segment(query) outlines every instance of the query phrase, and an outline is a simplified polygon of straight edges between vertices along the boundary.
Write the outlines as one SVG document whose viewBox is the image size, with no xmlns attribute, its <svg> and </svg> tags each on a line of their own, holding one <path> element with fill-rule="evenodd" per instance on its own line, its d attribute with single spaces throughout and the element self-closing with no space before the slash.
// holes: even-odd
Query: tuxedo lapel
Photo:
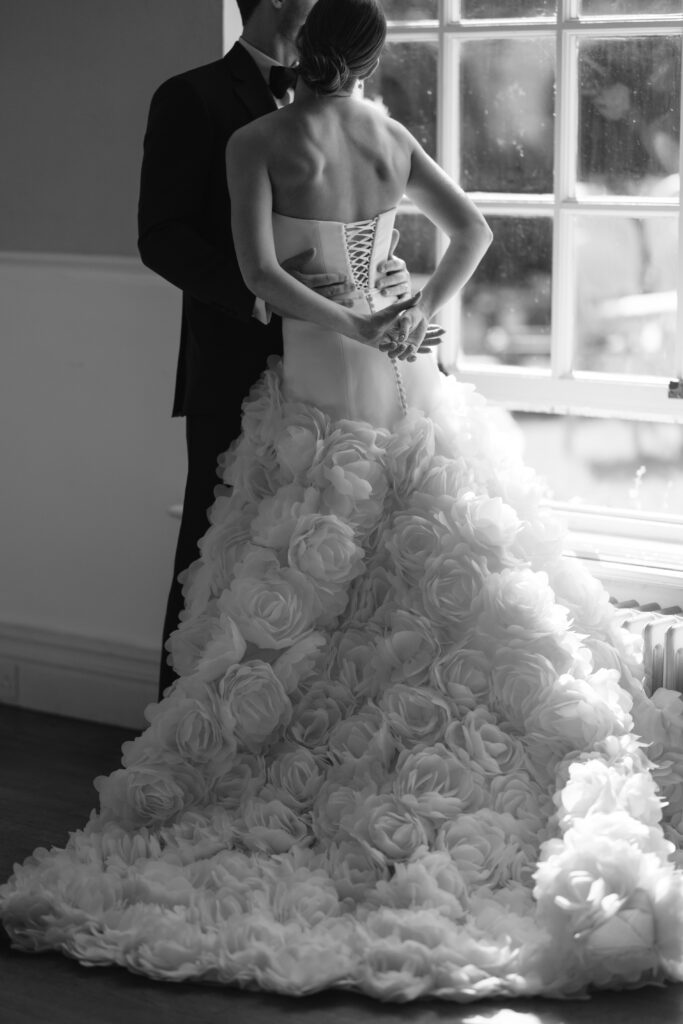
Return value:
<svg viewBox="0 0 683 1024">
<path fill-rule="evenodd" d="M 277 105 L 269 88 L 255 63 L 244 47 L 237 42 L 223 59 L 224 64 L 232 82 L 233 91 L 235 95 L 244 106 L 249 115 L 250 120 L 264 115 L 277 109 Z"/>
</svg>

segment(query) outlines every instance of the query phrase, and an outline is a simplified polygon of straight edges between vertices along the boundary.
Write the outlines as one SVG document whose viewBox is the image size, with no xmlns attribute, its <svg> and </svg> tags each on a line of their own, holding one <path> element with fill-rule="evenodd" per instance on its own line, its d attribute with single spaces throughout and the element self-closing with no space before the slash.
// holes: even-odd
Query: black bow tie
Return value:
<svg viewBox="0 0 683 1024">
<path fill-rule="evenodd" d="M 276 65 L 270 68 L 269 77 L 269 87 L 276 98 L 282 99 L 290 87 L 293 88 L 297 82 L 298 72 L 295 68 Z"/>
</svg>

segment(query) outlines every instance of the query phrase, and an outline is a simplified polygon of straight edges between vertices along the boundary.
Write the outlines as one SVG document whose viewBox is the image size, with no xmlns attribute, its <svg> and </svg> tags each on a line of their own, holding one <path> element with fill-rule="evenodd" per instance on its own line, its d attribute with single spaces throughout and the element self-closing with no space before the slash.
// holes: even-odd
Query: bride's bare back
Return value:
<svg viewBox="0 0 683 1024">
<path fill-rule="evenodd" d="M 291 217 L 351 222 L 370 218 L 396 205 L 405 191 L 411 168 L 411 139 L 405 129 L 372 104 L 352 97 L 340 97 L 322 103 L 314 98 L 300 100 L 250 126 L 257 130 L 272 187 L 274 211 Z"/>
</svg>

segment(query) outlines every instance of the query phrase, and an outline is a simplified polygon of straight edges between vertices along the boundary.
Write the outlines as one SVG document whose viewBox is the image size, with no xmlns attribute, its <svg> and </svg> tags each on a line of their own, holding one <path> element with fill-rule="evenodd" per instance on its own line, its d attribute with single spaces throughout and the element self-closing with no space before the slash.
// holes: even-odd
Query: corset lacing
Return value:
<svg viewBox="0 0 683 1024">
<path fill-rule="evenodd" d="M 371 310 L 375 311 L 374 298 L 370 281 L 370 270 L 379 216 L 368 220 L 344 224 L 344 242 L 355 288 L 363 293 Z M 395 357 L 390 359 L 393 367 L 399 402 L 402 410 L 405 415 L 408 409 L 406 392 L 398 361 Z"/>
</svg>

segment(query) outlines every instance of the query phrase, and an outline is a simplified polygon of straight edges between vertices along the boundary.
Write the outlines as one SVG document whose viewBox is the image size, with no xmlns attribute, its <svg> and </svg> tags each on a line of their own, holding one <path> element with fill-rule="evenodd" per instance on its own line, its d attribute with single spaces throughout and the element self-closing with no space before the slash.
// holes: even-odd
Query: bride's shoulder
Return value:
<svg viewBox="0 0 683 1024">
<path fill-rule="evenodd" d="M 265 156 L 267 150 L 272 142 L 276 125 L 276 117 L 278 110 L 264 115 L 242 126 L 232 133 L 227 143 L 226 152 L 234 155 L 239 154 L 242 158 L 251 156 Z"/>
</svg>

